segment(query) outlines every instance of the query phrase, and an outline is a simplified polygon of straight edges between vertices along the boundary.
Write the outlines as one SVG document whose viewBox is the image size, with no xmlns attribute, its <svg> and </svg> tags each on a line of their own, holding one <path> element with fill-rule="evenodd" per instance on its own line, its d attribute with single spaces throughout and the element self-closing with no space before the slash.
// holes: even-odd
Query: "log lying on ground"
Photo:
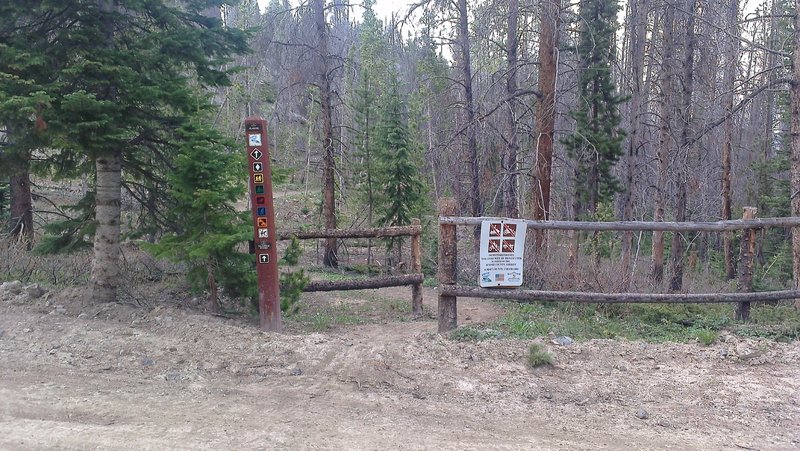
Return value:
<svg viewBox="0 0 800 451">
<path fill-rule="evenodd" d="M 439 285 L 439 294 L 446 296 L 488 298 L 514 300 L 522 302 L 553 301 L 585 303 L 720 303 L 773 301 L 793 299 L 800 299 L 800 290 L 791 290 L 764 292 L 687 294 L 683 293 L 664 294 L 642 293 L 604 293 L 507 289 L 492 289 L 454 285 Z"/>
<path fill-rule="evenodd" d="M 424 274 L 407 274 L 409 275 L 393 276 L 374 277 L 367 279 L 344 280 L 336 281 L 312 281 L 307 284 L 303 290 L 306 292 L 329 291 L 346 290 L 371 289 L 419 284 L 423 282 Z"/>
</svg>

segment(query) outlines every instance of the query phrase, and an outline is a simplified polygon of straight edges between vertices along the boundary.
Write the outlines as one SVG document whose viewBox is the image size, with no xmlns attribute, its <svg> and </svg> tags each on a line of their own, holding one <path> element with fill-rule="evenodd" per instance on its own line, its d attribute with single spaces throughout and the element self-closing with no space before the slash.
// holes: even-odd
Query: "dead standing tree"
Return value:
<svg viewBox="0 0 800 451">
<path fill-rule="evenodd" d="M 561 0 L 544 0 L 541 5 L 541 28 L 539 46 L 539 75 L 538 86 L 541 96 L 536 106 L 536 166 L 532 189 L 532 215 L 535 220 L 550 220 L 550 197 L 552 178 L 553 151 L 555 122 L 555 98 L 558 64 L 558 55 L 557 40 L 560 18 Z M 534 235 L 535 249 L 540 253 L 544 248 L 544 231 L 536 230 Z"/>
<path fill-rule="evenodd" d="M 790 97 L 791 119 L 790 133 L 791 145 L 791 211 L 793 216 L 800 216 L 800 14 L 796 14 L 794 20 L 794 51 L 792 57 L 793 64 L 792 71 L 792 80 L 790 84 Z M 800 228 L 796 227 L 792 229 L 793 282 L 796 289 L 800 286 Z M 800 0 L 795 0 L 796 10 L 800 12 Z M 800 309 L 800 298 L 795 303 L 795 308 Z"/>
<path fill-rule="evenodd" d="M 322 210 L 324 228 L 332 230 L 337 228 L 335 197 L 335 153 L 331 103 L 332 97 L 330 85 L 330 60 L 328 40 L 328 32 L 325 17 L 325 0 L 312 0 L 311 6 L 313 11 L 314 23 L 316 34 L 316 47 L 319 90 L 322 122 L 323 165 L 322 184 L 322 193 L 323 197 Z M 331 267 L 338 267 L 337 238 L 326 238 L 324 246 L 323 265 Z"/>
</svg>

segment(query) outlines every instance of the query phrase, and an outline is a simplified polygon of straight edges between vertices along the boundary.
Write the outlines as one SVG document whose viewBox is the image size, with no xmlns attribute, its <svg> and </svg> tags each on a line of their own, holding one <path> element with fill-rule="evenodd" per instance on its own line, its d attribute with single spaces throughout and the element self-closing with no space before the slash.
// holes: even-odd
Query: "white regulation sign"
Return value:
<svg viewBox="0 0 800 451">
<path fill-rule="evenodd" d="M 523 221 L 509 220 L 491 220 L 483 221 L 481 227 L 479 283 L 481 287 L 519 287 L 522 283 L 523 257 L 527 224 Z"/>
</svg>

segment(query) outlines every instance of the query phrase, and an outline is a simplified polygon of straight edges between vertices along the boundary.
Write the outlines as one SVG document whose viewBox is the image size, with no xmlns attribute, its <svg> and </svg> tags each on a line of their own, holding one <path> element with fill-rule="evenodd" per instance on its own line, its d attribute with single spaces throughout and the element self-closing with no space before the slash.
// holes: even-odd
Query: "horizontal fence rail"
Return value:
<svg viewBox="0 0 800 451">
<path fill-rule="evenodd" d="M 290 240 L 294 238 L 301 239 L 340 238 L 379 238 L 405 236 L 418 236 L 422 234 L 422 225 L 412 225 L 410 226 L 402 226 L 379 228 L 355 229 L 327 229 L 312 231 L 303 231 L 303 230 L 283 232 L 279 233 L 277 239 L 283 241 Z"/>
<path fill-rule="evenodd" d="M 523 220 L 529 229 L 546 230 L 604 231 L 652 231 L 675 232 L 719 232 L 732 231 L 770 227 L 800 227 L 800 217 L 788 217 L 786 218 L 763 218 L 744 220 L 732 220 L 712 222 L 660 222 L 648 221 L 591 222 L 577 221 L 547 221 Z M 486 220 L 495 221 L 509 220 L 509 218 L 495 217 L 459 217 L 443 216 L 439 218 L 439 224 L 448 225 L 476 226 Z"/>
<path fill-rule="evenodd" d="M 398 276 L 390 276 L 361 279 L 357 279 L 334 281 L 312 281 L 307 284 L 303 291 L 309 292 L 349 290 L 370 289 L 421 284 L 424 282 L 424 275 L 420 273 L 418 274 L 410 274 Z"/>
<path fill-rule="evenodd" d="M 441 295 L 452 296 L 513 300 L 525 302 L 548 301 L 553 301 L 583 303 L 728 303 L 770 301 L 776 301 L 800 298 L 800 290 L 791 290 L 764 292 L 725 293 L 713 293 L 697 294 L 675 293 L 666 294 L 652 293 L 607 293 L 585 292 L 549 291 L 512 289 L 490 289 L 477 287 L 454 285 L 443 285 L 438 288 Z"/>
</svg>

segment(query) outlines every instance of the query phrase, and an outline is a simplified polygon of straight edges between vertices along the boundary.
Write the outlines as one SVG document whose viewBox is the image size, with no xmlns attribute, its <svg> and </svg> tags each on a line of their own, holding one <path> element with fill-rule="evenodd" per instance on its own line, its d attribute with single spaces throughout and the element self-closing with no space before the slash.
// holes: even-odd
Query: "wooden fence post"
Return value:
<svg viewBox="0 0 800 451">
<path fill-rule="evenodd" d="M 421 233 L 419 234 L 412 235 L 411 240 L 411 271 L 415 274 L 422 273 L 421 256 Z M 412 311 L 414 316 L 421 316 L 423 313 L 423 308 L 422 283 L 416 283 L 412 285 Z M 412 226 L 421 226 L 421 220 L 416 218 L 411 221 Z"/>
<path fill-rule="evenodd" d="M 438 331 L 441 335 L 457 328 L 457 300 L 456 296 L 441 294 L 441 285 L 452 285 L 456 284 L 457 264 L 457 254 L 456 225 L 440 224 L 439 229 L 438 258 L 438 272 L 437 276 L 440 287 L 440 292 L 438 298 Z M 455 216 L 457 209 L 455 198 L 441 198 L 438 203 L 439 216 Z"/>
<path fill-rule="evenodd" d="M 755 248 L 756 233 L 756 229 L 744 229 L 742 236 L 740 248 L 737 288 L 737 292 L 752 292 L 753 288 L 753 264 Z M 735 320 L 748 321 L 750 312 L 750 302 L 738 302 L 735 308 Z M 744 207 L 742 220 L 746 220 L 755 219 L 757 211 L 756 207 Z"/>
</svg>

